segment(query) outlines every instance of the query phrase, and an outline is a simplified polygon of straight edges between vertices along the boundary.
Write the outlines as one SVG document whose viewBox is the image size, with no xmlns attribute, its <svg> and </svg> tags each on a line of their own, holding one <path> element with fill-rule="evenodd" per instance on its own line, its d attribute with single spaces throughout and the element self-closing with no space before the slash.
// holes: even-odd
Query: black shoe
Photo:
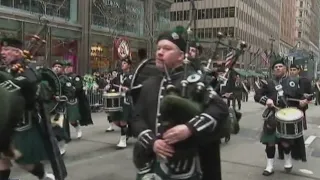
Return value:
<svg viewBox="0 0 320 180">
<path fill-rule="evenodd" d="M 230 140 L 231 139 L 230 134 L 226 136 L 225 139 L 225 143 L 228 143 Z"/>
<path fill-rule="evenodd" d="M 113 129 L 109 129 L 105 130 L 105 132 L 113 132 L 115 130 Z"/>
<path fill-rule="evenodd" d="M 262 174 L 262 175 L 266 176 L 270 176 L 270 175 L 274 174 L 274 171 L 268 172 L 270 171 L 264 170 Z"/>
<path fill-rule="evenodd" d="M 290 173 L 292 170 L 293 166 L 289 168 L 284 168 L 286 173 Z"/>
</svg>

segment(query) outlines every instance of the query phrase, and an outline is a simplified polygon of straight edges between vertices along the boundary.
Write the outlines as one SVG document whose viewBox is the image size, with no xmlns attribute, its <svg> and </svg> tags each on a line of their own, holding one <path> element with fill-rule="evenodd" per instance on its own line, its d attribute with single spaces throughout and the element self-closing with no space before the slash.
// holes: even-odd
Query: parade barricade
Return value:
<svg viewBox="0 0 320 180">
<path fill-rule="evenodd" d="M 99 89 L 97 90 L 92 90 L 86 91 L 86 95 L 88 99 L 91 109 L 91 112 L 101 112 L 103 109 L 104 104 L 103 100 L 104 102 L 103 95 L 104 91 L 103 89 Z"/>
</svg>

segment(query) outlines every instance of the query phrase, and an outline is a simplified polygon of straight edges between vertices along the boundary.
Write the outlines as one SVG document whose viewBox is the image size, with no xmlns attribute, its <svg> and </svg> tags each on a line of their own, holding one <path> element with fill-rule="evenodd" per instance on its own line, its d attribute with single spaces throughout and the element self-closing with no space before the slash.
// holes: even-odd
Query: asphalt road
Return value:
<svg viewBox="0 0 320 180">
<path fill-rule="evenodd" d="M 307 112 L 308 124 L 308 129 L 305 133 L 305 137 L 308 157 L 308 162 L 304 163 L 300 162 L 294 162 L 294 168 L 292 173 L 288 174 L 283 171 L 283 161 L 276 160 L 275 167 L 275 174 L 271 177 L 265 177 L 260 175 L 265 167 L 265 159 L 264 146 L 258 142 L 262 125 L 261 115 L 264 108 L 254 102 L 250 96 L 249 102 L 243 103 L 243 117 L 241 121 L 241 129 L 238 135 L 232 137 L 230 142 L 222 145 L 221 150 L 222 154 L 223 180 L 233 180 L 237 179 L 250 180 L 262 180 L 266 179 L 271 180 L 279 179 L 284 180 L 320 180 L 320 137 L 320 128 L 319 107 L 312 105 L 311 104 Z M 104 113 L 93 113 L 95 125 L 83 128 L 83 138 L 80 140 L 75 140 L 70 143 L 68 147 L 67 153 L 64 158 L 68 169 L 68 180 L 135 180 L 135 170 L 132 163 L 132 146 L 133 140 L 129 140 L 129 147 L 124 150 L 116 150 L 115 146 L 118 140 L 119 131 L 108 133 L 104 132 L 108 124 Z M 22 171 L 17 168 L 13 168 L 12 177 L 23 180 L 37 179 Z"/>
</svg>

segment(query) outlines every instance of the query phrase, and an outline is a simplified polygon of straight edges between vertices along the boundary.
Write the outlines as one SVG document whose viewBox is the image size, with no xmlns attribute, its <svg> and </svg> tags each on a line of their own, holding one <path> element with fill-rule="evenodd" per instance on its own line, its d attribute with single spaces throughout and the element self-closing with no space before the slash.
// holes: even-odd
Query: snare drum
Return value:
<svg viewBox="0 0 320 180">
<path fill-rule="evenodd" d="M 303 120 L 304 116 L 302 111 L 296 108 L 285 108 L 280 110 L 275 113 L 275 117 L 277 122 L 276 131 L 277 135 L 281 138 L 288 139 L 295 139 L 300 137 L 303 136 Z"/>
<path fill-rule="evenodd" d="M 106 113 L 113 112 L 123 111 L 122 110 L 122 108 L 124 100 L 124 94 L 122 93 L 106 93 L 103 95 L 104 103 L 104 109 Z"/>
</svg>

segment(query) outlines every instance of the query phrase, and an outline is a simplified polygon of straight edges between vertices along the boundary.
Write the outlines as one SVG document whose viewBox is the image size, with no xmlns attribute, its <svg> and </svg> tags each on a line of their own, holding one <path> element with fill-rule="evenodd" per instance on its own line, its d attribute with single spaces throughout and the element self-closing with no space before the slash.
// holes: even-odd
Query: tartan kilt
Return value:
<svg viewBox="0 0 320 180">
<path fill-rule="evenodd" d="M 23 131 L 16 131 L 14 136 L 13 143 L 14 147 L 20 152 L 22 156 L 16 160 L 16 163 L 23 165 L 34 164 L 44 160 L 48 160 L 47 155 L 44 144 L 39 127 L 37 125 L 33 124 L 31 128 L 27 130 Z"/>
<path fill-rule="evenodd" d="M 79 105 L 77 101 L 76 103 L 72 103 L 72 104 L 67 103 L 66 108 L 66 118 L 68 122 L 72 124 L 77 123 L 81 118 L 80 112 L 79 109 Z"/>
</svg>

